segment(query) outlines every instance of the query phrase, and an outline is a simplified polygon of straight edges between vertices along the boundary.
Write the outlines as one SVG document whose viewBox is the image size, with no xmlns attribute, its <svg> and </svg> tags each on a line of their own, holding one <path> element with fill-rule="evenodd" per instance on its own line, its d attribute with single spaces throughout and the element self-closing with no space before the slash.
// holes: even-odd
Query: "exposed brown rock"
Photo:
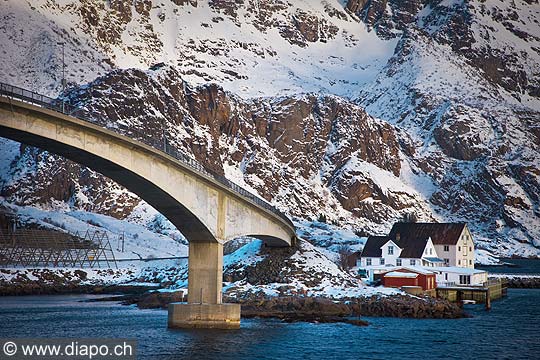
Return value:
<svg viewBox="0 0 540 360">
<path fill-rule="evenodd" d="M 121 123 L 120 131 L 143 141 L 151 141 L 152 146 L 164 147 L 164 128 L 167 135 L 167 145 L 189 154 L 214 172 L 223 174 L 223 162 L 243 163 L 246 181 L 269 200 L 275 197 L 282 189 L 295 183 L 300 176 L 306 180 L 318 173 L 325 162 L 329 162 L 329 171 L 322 179 L 334 188 L 342 207 L 349 210 L 357 209 L 360 202 L 370 196 L 377 199 L 381 205 L 399 210 L 410 205 L 410 200 L 402 201 L 403 197 L 384 193 L 371 181 L 349 183 L 352 172 L 342 176 L 340 170 L 352 156 L 375 165 L 396 175 L 400 174 L 399 144 L 393 127 L 370 117 L 358 106 L 335 97 L 310 95 L 245 101 L 226 92 L 216 84 L 192 88 L 185 86 L 176 70 L 159 64 L 152 71 L 154 76 L 139 70 L 118 71 L 100 79 L 84 90 L 75 90 L 77 105 L 90 109 L 97 121 L 106 124 Z M 20 197 L 15 194 L 25 183 L 33 181 L 38 174 L 27 174 L 26 179 L 4 189 L 5 196 L 20 203 L 48 201 L 50 192 L 53 198 L 67 201 L 84 188 L 96 207 L 111 205 L 100 183 L 101 179 L 91 172 L 80 170 L 77 164 L 66 167 L 50 165 L 58 170 L 56 177 L 63 180 L 53 185 L 46 191 L 35 189 Z M 299 199 L 289 198 L 297 206 L 291 206 L 291 213 L 301 215 L 307 210 L 315 215 L 320 212 L 317 198 L 320 194 L 313 193 L 313 204 L 304 203 Z M 124 198 L 116 198 L 117 202 L 130 202 L 118 216 L 125 214 L 137 203 L 127 192 Z M 335 150 L 325 158 L 329 142 L 336 145 Z M 371 209 L 370 214 L 387 214 L 387 210 Z M 147 112 L 148 107 L 157 108 L 158 114 Z M 303 188 L 301 193 L 311 194 L 312 188 Z M 276 172 L 276 165 L 285 166 L 281 172 Z M 143 97 L 135 89 L 146 89 Z M 110 97 L 100 95 L 112 90 Z M 257 180 L 250 183 L 250 176 L 256 176 Z M 45 156 L 39 150 L 35 156 Z M 86 209 L 85 204 L 75 204 Z"/>
</svg>

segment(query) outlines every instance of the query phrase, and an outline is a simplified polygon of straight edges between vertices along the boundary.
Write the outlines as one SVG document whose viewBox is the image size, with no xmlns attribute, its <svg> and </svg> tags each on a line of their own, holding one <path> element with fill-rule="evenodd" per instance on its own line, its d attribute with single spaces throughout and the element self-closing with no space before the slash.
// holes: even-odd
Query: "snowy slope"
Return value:
<svg viewBox="0 0 540 360">
<path fill-rule="evenodd" d="M 69 82 L 82 83 L 114 67 L 127 68 L 131 67 L 146 68 L 155 63 L 163 62 L 177 67 L 185 79 L 196 84 L 212 81 L 220 83 L 227 89 L 245 96 L 275 95 L 311 91 L 342 95 L 353 94 L 359 86 L 370 81 L 392 54 L 396 40 L 382 40 L 344 10 L 341 2 L 336 0 L 320 1 L 303 0 L 294 2 L 249 0 L 245 2 L 221 1 L 135 1 L 135 6 L 94 0 L 83 2 L 38 0 L 34 1 L 7 1 L 0 4 L 3 28 L 0 32 L 0 41 L 4 48 L 0 55 L 0 60 L 8 66 L 0 68 L 0 81 L 21 85 L 44 92 L 60 91 L 61 69 L 61 48 L 55 43 L 66 42 L 67 78 Z"/>
<path fill-rule="evenodd" d="M 360 281 L 342 270 L 316 247 L 301 239 L 298 248 L 282 257 L 278 255 L 261 251 L 261 241 L 255 241 L 242 247 L 235 252 L 224 257 L 224 279 L 233 280 L 225 284 L 224 293 L 230 296 L 241 297 L 247 297 L 251 295 L 262 295 L 266 296 L 289 295 L 304 293 L 309 296 L 321 296 L 333 298 L 370 296 L 376 294 L 388 295 L 398 293 L 397 289 L 367 287 Z M 179 283 L 180 288 L 185 283 Z M 269 278 L 268 274 L 273 274 Z"/>
</svg>

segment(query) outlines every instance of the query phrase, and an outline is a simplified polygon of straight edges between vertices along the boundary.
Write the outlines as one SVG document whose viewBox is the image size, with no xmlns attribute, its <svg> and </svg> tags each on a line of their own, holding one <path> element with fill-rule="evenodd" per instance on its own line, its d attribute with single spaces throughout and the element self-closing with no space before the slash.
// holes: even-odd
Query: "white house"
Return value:
<svg viewBox="0 0 540 360">
<path fill-rule="evenodd" d="M 402 237 L 398 234 L 394 239 L 388 236 L 369 236 L 362 252 L 359 267 L 364 268 L 372 266 L 424 266 L 429 267 L 442 265 L 443 260 L 438 258 L 436 250 L 431 238 L 427 237 L 423 238 Z"/>
</svg>

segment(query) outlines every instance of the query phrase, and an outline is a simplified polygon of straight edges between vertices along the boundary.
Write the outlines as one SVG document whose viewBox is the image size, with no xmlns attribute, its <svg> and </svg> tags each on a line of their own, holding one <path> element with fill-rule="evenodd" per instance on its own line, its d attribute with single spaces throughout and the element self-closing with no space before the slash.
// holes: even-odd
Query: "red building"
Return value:
<svg viewBox="0 0 540 360">
<path fill-rule="evenodd" d="M 432 272 L 423 269 L 403 267 L 404 268 L 393 269 L 393 270 L 382 275 L 382 285 L 386 287 L 394 287 L 399 288 L 403 286 L 418 286 L 425 290 L 436 289 L 436 274 Z"/>
</svg>

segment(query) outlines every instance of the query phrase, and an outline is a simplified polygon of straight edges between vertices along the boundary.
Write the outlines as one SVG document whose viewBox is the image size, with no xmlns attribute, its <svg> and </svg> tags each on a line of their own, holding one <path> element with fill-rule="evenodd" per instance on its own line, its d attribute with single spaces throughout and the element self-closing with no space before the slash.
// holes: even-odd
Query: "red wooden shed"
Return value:
<svg viewBox="0 0 540 360">
<path fill-rule="evenodd" d="M 404 268 L 393 269 L 393 270 L 383 274 L 382 279 L 382 285 L 386 287 L 394 287 L 399 288 L 403 286 L 420 286 L 424 290 L 430 290 L 436 288 L 436 274 L 429 271 L 417 268 L 408 268 L 402 267 Z"/>
</svg>

